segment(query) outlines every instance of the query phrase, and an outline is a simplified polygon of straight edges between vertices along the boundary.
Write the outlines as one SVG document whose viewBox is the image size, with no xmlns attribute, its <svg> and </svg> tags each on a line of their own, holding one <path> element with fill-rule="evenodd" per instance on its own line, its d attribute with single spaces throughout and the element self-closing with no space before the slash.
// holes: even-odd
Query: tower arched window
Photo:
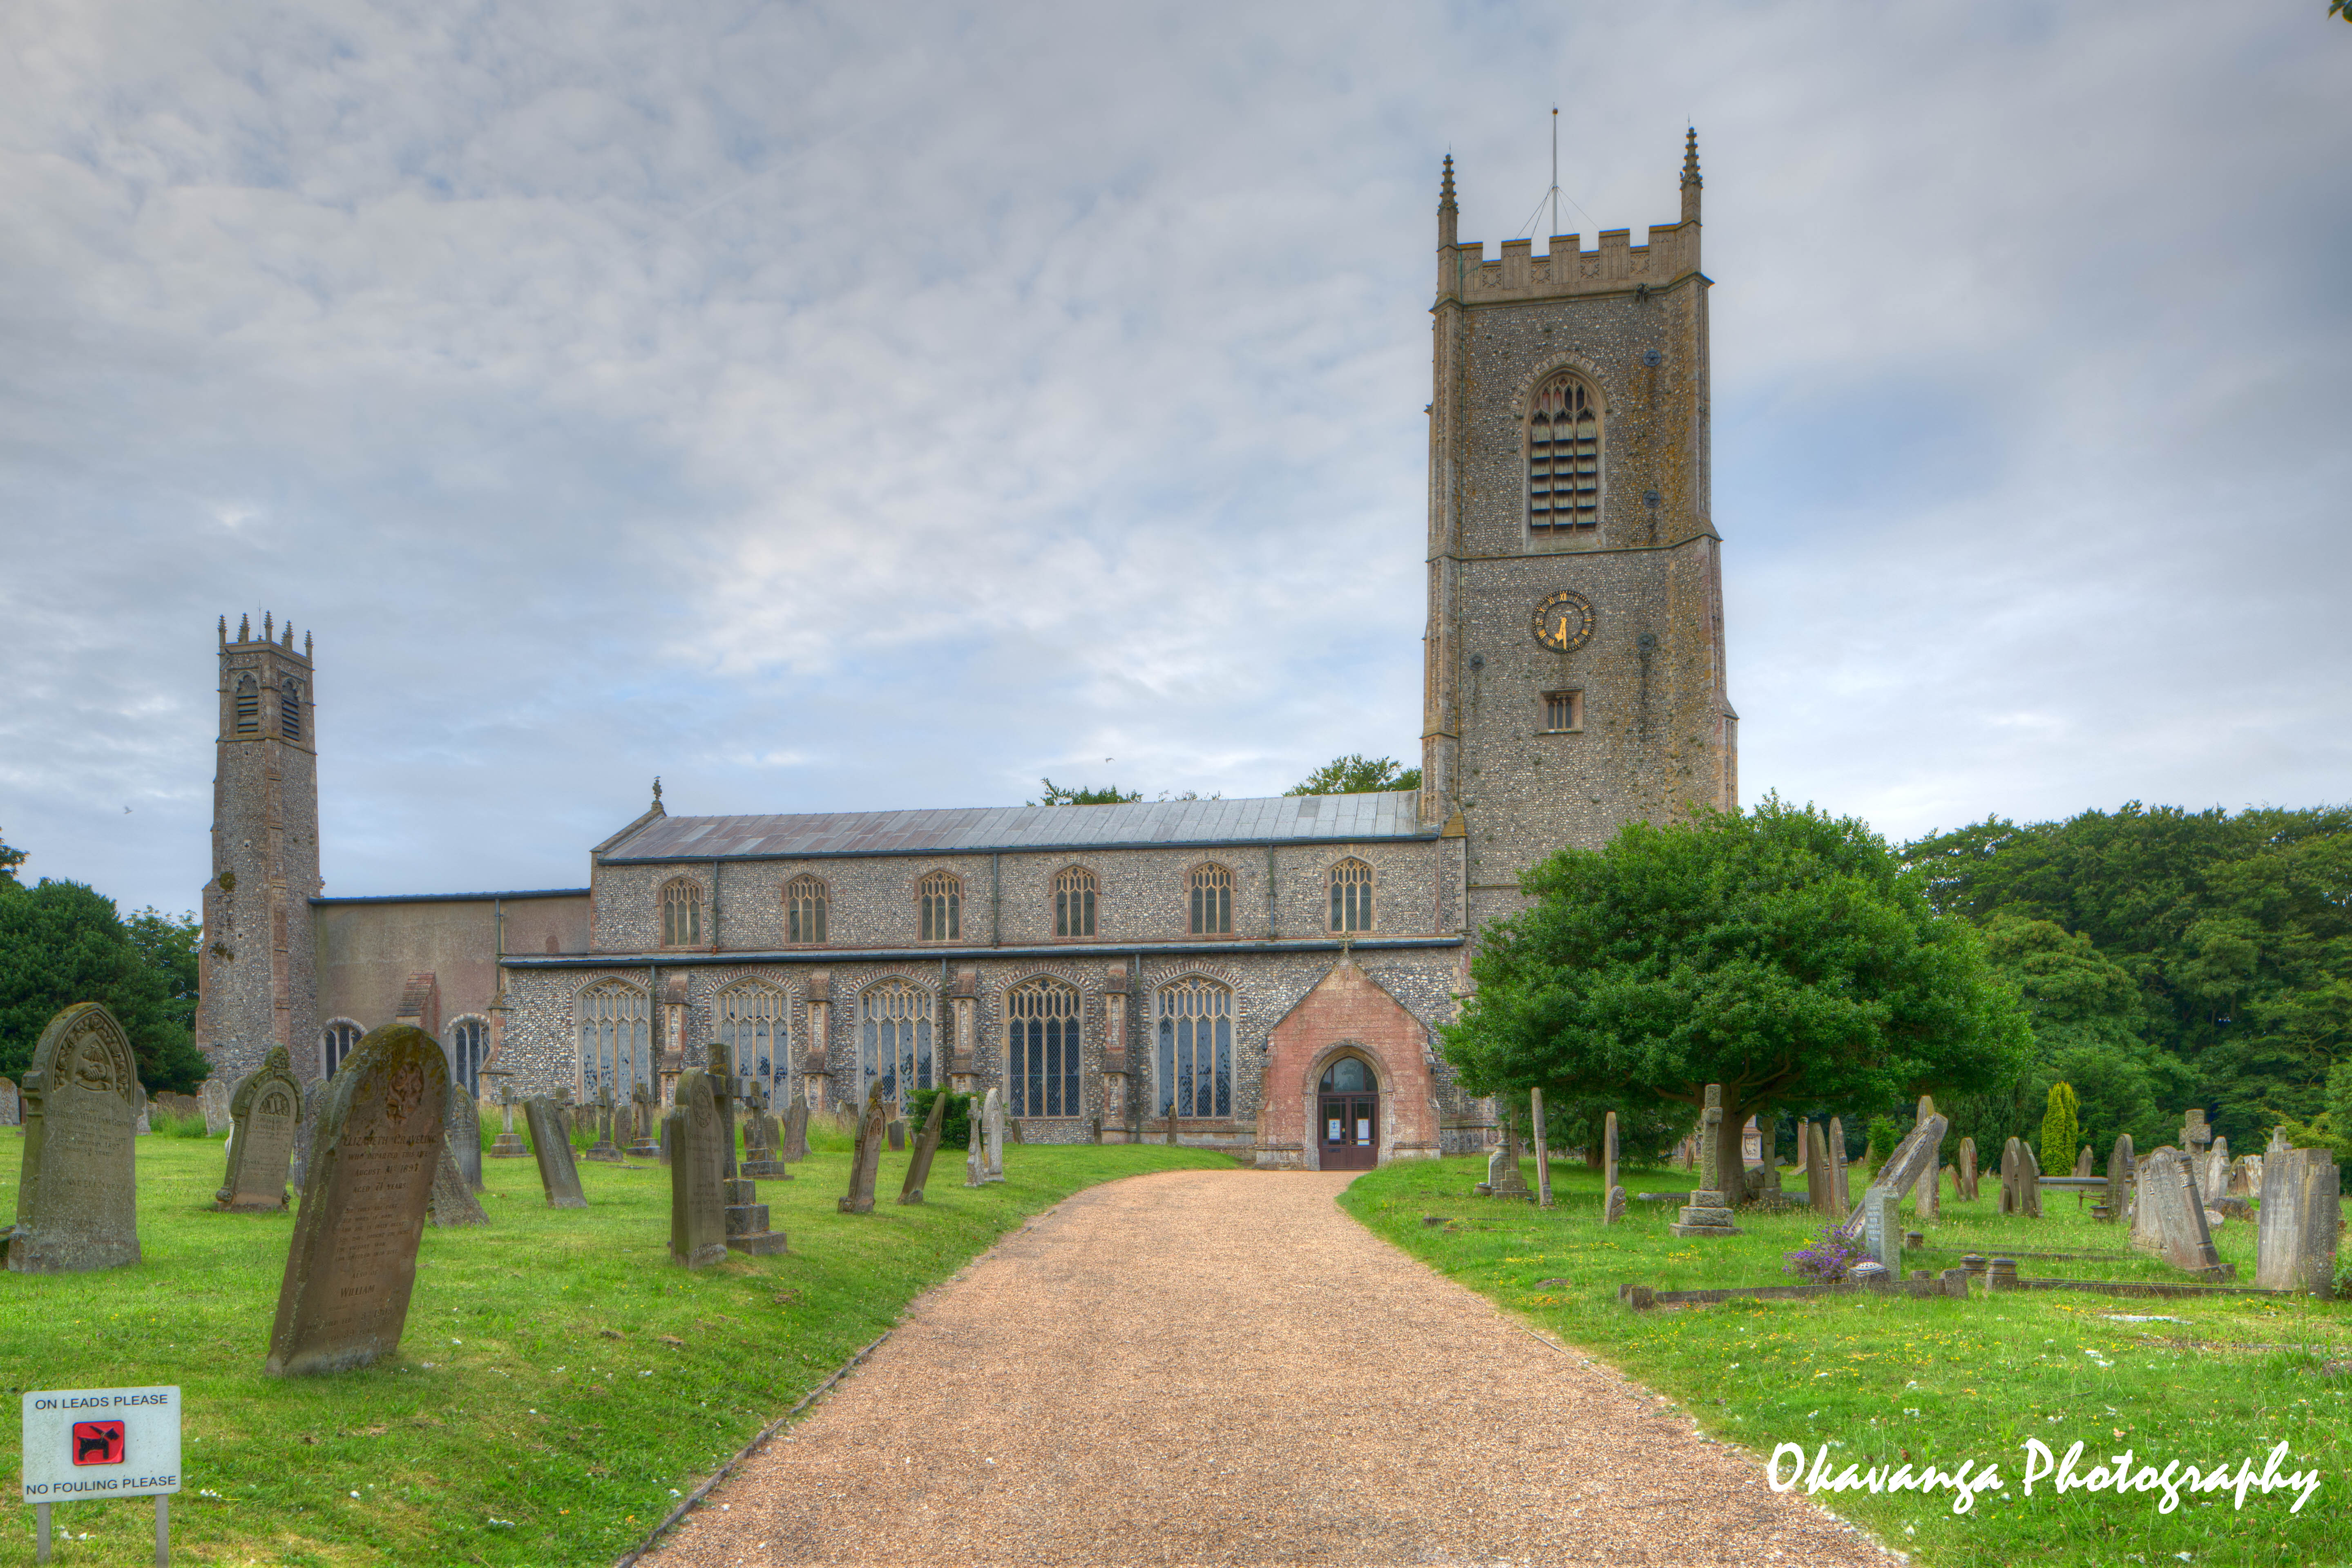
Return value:
<svg viewBox="0 0 2352 1568">
<path fill-rule="evenodd" d="M 1098 883 L 1094 873 L 1083 868 L 1072 867 L 1058 872 L 1054 879 L 1055 933 L 1056 937 L 1091 937 L 1097 934 L 1096 908 Z"/>
<path fill-rule="evenodd" d="M 1339 861 L 1329 872 L 1330 913 L 1329 929 L 1336 932 L 1367 931 L 1373 929 L 1373 875 L 1371 868 L 1362 860 L 1351 858 Z"/>
<path fill-rule="evenodd" d="M 464 1017 L 451 1026 L 451 1055 L 455 1078 L 469 1096 L 478 1099 L 480 1090 L 479 1076 L 488 1055 L 488 1029 L 487 1022 L 479 1017 Z"/>
<path fill-rule="evenodd" d="M 1233 993 L 1229 988 L 1206 979 L 1188 978 L 1161 988 L 1155 995 L 1159 1114 L 1200 1118 L 1223 1118 L 1232 1115 Z"/>
<path fill-rule="evenodd" d="M 699 946 L 703 941 L 703 889 L 692 879 L 677 878 L 664 885 L 660 893 L 663 947 Z"/>
<path fill-rule="evenodd" d="M 234 691 L 234 733 L 239 738 L 258 737 L 260 731 L 260 702 L 258 682 L 253 675 L 248 672 L 238 676 Z"/>
<path fill-rule="evenodd" d="M 301 688 L 299 682 L 291 679 L 281 679 L 279 689 L 281 737 L 287 741 L 299 742 L 302 737 Z"/>
<path fill-rule="evenodd" d="M 1597 399 L 1586 383 L 1571 373 L 1561 372 L 1548 379 L 1535 394 L 1528 431 L 1528 502 L 1529 528 L 1537 531 L 1587 530 L 1597 527 L 1598 512 L 1601 423 Z"/>
<path fill-rule="evenodd" d="M 621 980 L 597 981 L 580 994 L 578 1005 L 581 1076 L 585 1093 L 592 1099 L 609 1085 L 618 1099 L 625 1100 L 633 1084 L 655 1082 L 650 1044 L 648 997 L 642 989 Z"/>
<path fill-rule="evenodd" d="M 937 871 L 923 878 L 919 887 L 920 940 L 927 942 L 954 941 L 960 938 L 961 879 L 947 871 Z"/>
<path fill-rule="evenodd" d="M 903 981 L 890 980 L 871 986 L 861 997 L 860 1079 L 861 1100 L 876 1094 L 895 1105 L 917 1090 L 933 1088 L 936 1082 L 933 1047 L 933 1003 L 931 994 Z"/>
<path fill-rule="evenodd" d="M 356 1047 L 363 1034 L 357 1023 L 345 1019 L 338 1019 L 329 1023 L 322 1031 L 322 1064 L 325 1075 L 331 1078 Z"/>
<path fill-rule="evenodd" d="M 1007 1075 L 1010 1085 L 1011 1114 L 1016 1117 L 1076 1116 L 1082 1113 L 1080 1064 L 1081 997 L 1075 988 L 1058 982 L 1040 979 L 1014 987 L 1007 995 Z"/>
<path fill-rule="evenodd" d="M 789 1100 L 789 1054 L 786 996 L 773 985 L 754 981 L 740 983 L 719 993 L 717 1002 L 717 1035 L 728 1047 L 734 1073 L 757 1080 L 767 1087 L 771 1104 L 780 1106 Z"/>
<path fill-rule="evenodd" d="M 1196 868 L 1189 874 L 1190 912 L 1189 931 L 1192 935 L 1231 935 L 1232 930 L 1233 874 L 1222 865 L 1207 864 Z"/>
<path fill-rule="evenodd" d="M 826 940 L 829 890 L 824 881 L 812 875 L 803 875 L 793 879 L 787 884 L 784 894 L 787 916 L 787 941 L 793 944 L 824 943 Z"/>
</svg>

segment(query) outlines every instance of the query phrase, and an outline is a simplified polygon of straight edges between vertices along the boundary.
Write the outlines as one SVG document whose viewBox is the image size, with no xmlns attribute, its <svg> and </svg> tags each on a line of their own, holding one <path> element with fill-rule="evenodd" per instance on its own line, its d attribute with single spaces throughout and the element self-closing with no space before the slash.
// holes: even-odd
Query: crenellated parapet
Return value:
<svg viewBox="0 0 2352 1568">
<path fill-rule="evenodd" d="M 1629 228 L 1601 232 L 1595 250 L 1582 250 L 1580 235 L 1551 236 L 1547 255 L 1533 255 L 1531 238 L 1504 241 L 1498 258 L 1486 259 L 1483 242 L 1460 243 L 1441 250 L 1441 293 L 1468 304 L 1507 303 L 1664 289 L 1700 270 L 1700 223 L 1695 218 L 1685 223 L 1651 226 L 1644 246 L 1632 246 Z"/>
</svg>

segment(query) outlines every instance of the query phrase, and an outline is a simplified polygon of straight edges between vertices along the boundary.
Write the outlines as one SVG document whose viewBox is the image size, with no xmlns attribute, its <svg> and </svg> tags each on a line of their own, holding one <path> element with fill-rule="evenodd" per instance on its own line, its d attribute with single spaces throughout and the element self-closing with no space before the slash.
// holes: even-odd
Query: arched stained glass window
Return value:
<svg viewBox="0 0 2352 1568">
<path fill-rule="evenodd" d="M 1331 931 L 1341 932 L 1367 931 L 1373 928 L 1373 877 L 1370 866 L 1351 857 L 1338 863 L 1329 873 L 1330 912 L 1329 922 Z"/>
<path fill-rule="evenodd" d="M 322 1031 L 322 1061 L 326 1076 L 331 1077 L 356 1047 L 363 1033 L 355 1022 L 339 1018 L 328 1024 Z"/>
<path fill-rule="evenodd" d="M 823 880 L 812 875 L 795 877 L 785 888 L 789 942 L 794 944 L 823 943 L 825 940 L 830 889 Z"/>
<path fill-rule="evenodd" d="M 745 982 L 731 986 L 718 994 L 717 1037 L 730 1048 L 730 1058 L 737 1075 L 757 1079 L 768 1087 L 771 1105 L 781 1106 L 789 1101 L 789 1053 L 786 996 L 775 987 L 761 982 Z"/>
<path fill-rule="evenodd" d="M 617 1100 L 626 1100 L 633 1084 L 655 1082 L 650 1048 L 650 1011 L 646 995 L 640 988 L 620 980 L 605 980 L 595 983 L 581 994 L 578 1003 L 581 1074 L 586 1097 L 593 1100 L 604 1087 L 612 1088 Z"/>
<path fill-rule="evenodd" d="M 677 878 L 664 885 L 660 897 L 662 918 L 662 944 L 667 947 L 699 946 L 703 941 L 703 889 L 689 878 Z"/>
<path fill-rule="evenodd" d="M 1189 978 L 1161 988 L 1156 994 L 1159 1115 L 1168 1115 L 1172 1105 L 1178 1117 L 1228 1117 L 1232 1114 L 1233 994 L 1227 987 L 1207 980 Z"/>
<path fill-rule="evenodd" d="M 1056 937 L 1091 937 L 1097 934 L 1096 910 L 1097 885 L 1094 872 L 1076 866 L 1058 872 L 1054 880 Z"/>
<path fill-rule="evenodd" d="M 1076 1116 L 1082 1113 L 1080 1064 L 1081 995 L 1075 988 L 1055 981 L 1036 980 L 1015 987 L 1007 994 L 1007 1074 L 1011 1088 L 1011 1114 L 1017 1116 Z"/>
<path fill-rule="evenodd" d="M 1196 935 L 1228 935 L 1232 933 L 1232 900 L 1234 882 L 1232 872 L 1221 865 L 1210 864 L 1195 868 L 1190 874 L 1190 933 Z"/>
<path fill-rule="evenodd" d="M 900 1103 L 916 1090 L 935 1087 L 933 1047 L 933 1002 L 929 993 L 893 979 L 870 987 L 861 997 L 860 1081 L 861 1099 L 877 1093 L 888 1102 Z"/>
<path fill-rule="evenodd" d="M 467 1017 L 458 1019 L 451 1027 L 451 1053 L 455 1078 L 470 1096 L 478 1099 L 480 1091 L 479 1076 L 488 1053 L 488 1031 L 487 1021 L 477 1017 Z"/>
<path fill-rule="evenodd" d="M 938 871 L 924 877 L 919 885 L 920 940 L 927 942 L 959 940 L 960 934 L 961 879 L 950 872 Z"/>
<path fill-rule="evenodd" d="M 1597 402 L 1582 379 L 1564 371 L 1547 380 L 1535 395 L 1528 432 L 1528 502 L 1529 528 L 1537 530 L 1591 529 L 1597 526 L 1600 426 Z"/>
</svg>

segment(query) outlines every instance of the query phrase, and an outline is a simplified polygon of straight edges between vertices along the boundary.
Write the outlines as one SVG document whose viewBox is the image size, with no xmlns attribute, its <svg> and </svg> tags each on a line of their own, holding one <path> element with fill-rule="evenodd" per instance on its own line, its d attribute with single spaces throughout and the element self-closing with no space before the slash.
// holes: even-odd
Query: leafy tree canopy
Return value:
<svg viewBox="0 0 2352 1568">
<path fill-rule="evenodd" d="M 1024 803 L 1030 805 L 1077 805 L 1133 803 L 1142 800 L 1141 792 L 1122 792 L 1114 784 L 1098 787 L 1087 786 L 1068 787 L 1057 785 L 1048 778 L 1041 779 L 1044 798 Z"/>
<path fill-rule="evenodd" d="M 27 859 L 27 852 L 9 847 L 5 841 L 0 841 L 0 885 L 15 886 L 19 884 L 14 871 Z"/>
<path fill-rule="evenodd" d="M 1937 913 L 1887 846 L 1862 824 L 1769 798 L 1752 810 L 1706 815 L 1668 826 L 1630 823 L 1601 851 L 1562 849 L 1522 878 L 1533 906 L 1488 927 L 1472 969 L 1478 988 L 1445 1035 L 1446 1053 L 1473 1093 L 1545 1089 L 1549 1100 L 1701 1105 L 1706 1084 L 1724 1085 L 1726 1135 L 1719 1145 L 1720 1180 L 1738 1180 L 1738 1128 L 1749 1114 L 1771 1106 L 1875 1108 L 1927 1091 L 1975 1092 L 2010 1084 L 2019 1074 L 2032 1038 L 2016 993 L 1987 970 L 1979 936 L 1967 921 Z"/>
<path fill-rule="evenodd" d="M 1420 790 L 1422 771 L 1417 767 L 1406 769 L 1394 758 L 1370 759 L 1360 754 L 1347 754 L 1318 768 L 1298 784 L 1284 792 L 1286 795 L 1334 795 Z"/>
<path fill-rule="evenodd" d="M 102 1002 L 129 1035 L 142 1082 L 150 1089 L 192 1090 L 205 1078 L 209 1066 L 192 1041 L 194 975 L 186 975 L 186 998 L 175 996 L 173 974 L 149 959 L 110 900 L 82 884 L 45 879 L 28 889 L 11 880 L 0 886 L 0 1073 L 18 1079 L 29 1063 L 41 1033 L 57 1012 L 79 1001 Z M 148 930 L 176 923 L 156 915 Z M 190 965 L 194 962 L 193 939 L 186 941 Z"/>
</svg>

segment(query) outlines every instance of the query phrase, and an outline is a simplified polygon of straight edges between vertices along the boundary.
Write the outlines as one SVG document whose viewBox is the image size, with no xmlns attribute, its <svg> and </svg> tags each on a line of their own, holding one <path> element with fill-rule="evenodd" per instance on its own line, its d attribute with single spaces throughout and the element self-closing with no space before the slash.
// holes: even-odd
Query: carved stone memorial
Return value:
<svg viewBox="0 0 2352 1568">
<path fill-rule="evenodd" d="M 1940 1134 L 1937 1152 L 1931 1153 L 1913 1185 L 1915 1213 L 1922 1222 L 1933 1223 L 1939 1218 L 1940 1188 Z M 1917 1124 L 1923 1125 L 1937 1114 L 1931 1097 L 1921 1095 L 1916 1110 Z"/>
<path fill-rule="evenodd" d="M 2257 1238 L 2257 1287 L 2301 1292 L 2326 1298 L 2333 1294 L 2341 1211 L 2340 1173 L 2332 1152 L 2325 1148 L 2293 1150 L 2265 1157 Z"/>
<path fill-rule="evenodd" d="M 19 1090 L 16 1083 L 5 1077 L 0 1077 L 0 1126 L 16 1126 L 21 1116 L 21 1102 Z"/>
<path fill-rule="evenodd" d="M 877 1095 L 869 1096 L 858 1127 L 848 1192 L 838 1203 L 839 1213 L 865 1214 L 872 1211 L 875 1202 L 875 1187 L 880 1155 L 886 1137 L 887 1104 Z"/>
<path fill-rule="evenodd" d="M 1538 1180 L 1536 1198 L 1539 1207 L 1553 1207 L 1549 1155 L 1548 1133 L 1541 1089 L 1530 1090 L 1531 1130 Z"/>
<path fill-rule="evenodd" d="M 987 1092 L 983 1106 L 985 1131 L 983 1180 L 989 1183 L 1001 1183 L 1005 1180 L 1003 1150 L 1006 1137 L 1006 1120 L 1003 1097 L 1001 1089 L 992 1087 Z"/>
<path fill-rule="evenodd" d="M 721 1261 L 727 1255 L 722 1126 L 709 1077 L 703 1069 L 682 1070 L 674 1090 L 674 1105 L 667 1119 L 670 1153 L 671 1205 L 670 1258 L 673 1262 L 691 1269 Z"/>
<path fill-rule="evenodd" d="M 82 1002 L 59 1012 L 44 1029 L 21 1084 L 23 1134 L 15 1227 L 7 1242 L 7 1269 L 18 1273 L 63 1273 L 111 1268 L 139 1262 L 133 1135 L 137 1085 L 128 1036 L 102 1005 Z"/>
<path fill-rule="evenodd" d="M 934 1097 L 930 1110 L 916 1141 L 914 1152 L 898 1202 L 903 1205 L 920 1204 L 923 1200 L 924 1191 L 941 1136 L 948 1096 L 941 1092 Z"/>
<path fill-rule="evenodd" d="M 2140 1169 L 2138 1204 L 2147 1214 L 2157 1252 L 2176 1268 L 2200 1273 L 2218 1268 L 2221 1263 L 2210 1237 L 2205 1208 L 2187 1157 L 2167 1148 L 2155 1152 Z"/>
<path fill-rule="evenodd" d="M 1623 1214 L 1625 1207 L 1623 1190 L 1619 1179 L 1620 1142 L 1617 1112 L 1612 1110 L 1605 1113 L 1603 1131 L 1603 1177 L 1604 1194 L 1602 1224 L 1612 1224 Z"/>
<path fill-rule="evenodd" d="M 1715 1188 L 1702 1187 L 1689 1193 L 1688 1202 L 1668 1229 L 1676 1237 L 1726 1237 L 1738 1234 L 1726 1194 Z M 1718 1083 L 1706 1086 L 1702 1111 L 1696 1175 L 1702 1183 L 1718 1180 L 1723 1127 L 1722 1089 Z"/>
<path fill-rule="evenodd" d="M 436 1162 L 429 1205 L 429 1218 L 436 1227 L 487 1226 L 490 1222 L 467 1183 L 457 1156 L 457 1151 L 445 1121 L 444 1137 Z M 468 1100 L 462 1092 L 453 1097 L 452 1103 Z"/>
<path fill-rule="evenodd" d="M 286 1047 L 273 1047 L 261 1068 L 239 1083 L 230 1100 L 232 1133 L 223 1184 L 215 1194 L 215 1210 L 233 1213 L 276 1212 L 285 1209 L 296 1133 L 305 1116 L 304 1090 L 293 1073 Z"/>
<path fill-rule="evenodd" d="M 2132 1141 L 2128 1133 L 2118 1136 L 2112 1149 L 2106 1171 L 2105 1215 L 2099 1217 L 2105 1223 L 2114 1223 L 2127 1216 L 2135 1191 L 2135 1161 Z"/>
<path fill-rule="evenodd" d="M 319 1096 L 310 1164 L 284 1271 L 265 1372 L 279 1375 L 321 1373 L 362 1366 L 396 1349 L 403 1332 L 436 1172 L 446 1152 L 442 1117 L 446 1097 L 446 1065 L 438 1043 L 415 1026 L 394 1024 L 368 1032 Z"/>
<path fill-rule="evenodd" d="M 1959 1145 L 1958 1175 L 1956 1181 L 1956 1196 L 1962 1201 L 1975 1201 L 1979 1196 L 1978 1173 L 1975 1144 L 1972 1137 L 1964 1137 Z"/>
<path fill-rule="evenodd" d="M 460 1083 L 451 1082 L 448 1105 L 445 1112 L 445 1134 L 468 1193 L 480 1193 L 486 1190 L 482 1178 L 483 1155 L 476 1100 Z"/>
<path fill-rule="evenodd" d="M 778 1158 L 784 1163 L 794 1163 L 808 1158 L 807 1130 L 810 1110 L 805 1095 L 805 1082 L 802 1092 L 794 1096 L 782 1121 Z"/>
<path fill-rule="evenodd" d="M 1533 1196 L 1520 1170 L 1521 1149 L 1517 1135 L 1515 1121 L 1505 1116 L 1501 1143 L 1490 1158 L 1488 1182 L 1491 1196 L 1530 1201 Z"/>
<path fill-rule="evenodd" d="M 546 1097 L 534 1097 L 525 1103 L 526 1120 L 548 1206 L 558 1210 L 587 1207 L 570 1142 L 564 1131 L 559 1105 Z"/>
<path fill-rule="evenodd" d="M 205 1119 L 208 1136 L 221 1136 L 228 1132 L 233 1123 L 233 1087 L 225 1079 L 209 1078 L 201 1085 L 198 1099 Z"/>
</svg>

